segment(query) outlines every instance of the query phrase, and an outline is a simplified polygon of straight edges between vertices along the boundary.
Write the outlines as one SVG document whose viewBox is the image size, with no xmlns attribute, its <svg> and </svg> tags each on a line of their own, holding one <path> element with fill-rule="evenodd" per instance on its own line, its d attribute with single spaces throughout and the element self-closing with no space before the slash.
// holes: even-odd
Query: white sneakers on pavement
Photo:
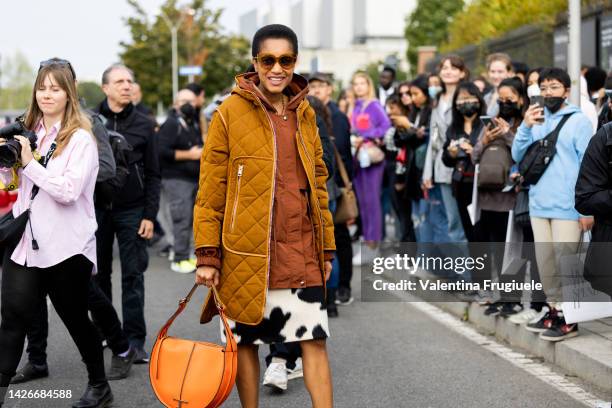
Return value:
<svg viewBox="0 0 612 408">
<path fill-rule="evenodd" d="M 533 320 L 539 315 L 538 321 L 541 316 L 539 316 L 540 312 L 538 312 L 534 309 L 528 308 L 508 318 L 508 321 L 514 324 L 520 325 L 525 324 Z"/>
<path fill-rule="evenodd" d="M 288 375 L 286 365 L 285 363 L 273 362 L 268 366 L 264 375 L 263 385 L 269 387 L 278 389 L 283 391 L 287 389 Z"/>
<path fill-rule="evenodd" d="M 302 359 L 298 358 L 296 361 L 295 368 L 291 369 L 287 368 L 285 362 L 278 362 L 275 358 L 273 361 L 268 367 L 264 375 L 263 385 L 268 387 L 277 389 L 283 391 L 287 389 L 288 380 L 290 380 L 303 377 L 303 370 Z"/>
</svg>

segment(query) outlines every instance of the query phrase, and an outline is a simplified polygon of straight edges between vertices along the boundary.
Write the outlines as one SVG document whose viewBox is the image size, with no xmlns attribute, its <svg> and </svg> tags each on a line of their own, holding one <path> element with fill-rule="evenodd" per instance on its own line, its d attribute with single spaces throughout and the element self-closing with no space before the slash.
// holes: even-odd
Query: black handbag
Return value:
<svg viewBox="0 0 612 408">
<path fill-rule="evenodd" d="M 550 163 L 553 159 L 556 153 L 556 145 L 559 134 L 563 126 L 573 113 L 564 115 L 554 130 L 545 137 L 531 144 L 528 148 L 523 158 L 519 164 L 519 171 L 523 179 L 523 185 L 527 186 L 536 184 L 542 176 Z"/>
<path fill-rule="evenodd" d="M 29 220 L 31 205 L 33 200 L 39 192 L 39 186 L 34 185 L 31 192 L 29 206 L 25 211 L 16 218 L 13 215 L 12 210 L 0 218 L 0 247 L 8 247 L 15 246 L 22 237 Z M 56 143 L 54 141 L 45 157 L 44 156 L 41 161 L 44 168 L 45 167 L 56 149 Z M 39 249 L 38 245 L 33 236 L 32 238 L 32 246 L 34 250 Z"/>
</svg>

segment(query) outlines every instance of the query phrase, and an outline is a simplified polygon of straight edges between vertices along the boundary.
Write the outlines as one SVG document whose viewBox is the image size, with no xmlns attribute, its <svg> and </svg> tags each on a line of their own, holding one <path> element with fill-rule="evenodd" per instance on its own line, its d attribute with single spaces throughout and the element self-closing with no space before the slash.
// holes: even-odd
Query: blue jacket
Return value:
<svg viewBox="0 0 612 408">
<path fill-rule="evenodd" d="M 524 123 L 519 127 L 512 146 L 512 157 L 516 162 L 520 162 L 531 144 L 543 138 L 553 131 L 563 115 L 575 112 L 567 121 L 560 132 L 556 146 L 557 152 L 537 184 L 531 186 L 529 193 L 530 216 L 553 219 L 577 220 L 581 215 L 574 208 L 575 185 L 584 153 L 593 134 L 591 122 L 580 110 L 577 106 L 569 104 L 553 114 L 545 107 L 545 122 L 541 125 L 535 125 L 529 129 Z"/>
</svg>

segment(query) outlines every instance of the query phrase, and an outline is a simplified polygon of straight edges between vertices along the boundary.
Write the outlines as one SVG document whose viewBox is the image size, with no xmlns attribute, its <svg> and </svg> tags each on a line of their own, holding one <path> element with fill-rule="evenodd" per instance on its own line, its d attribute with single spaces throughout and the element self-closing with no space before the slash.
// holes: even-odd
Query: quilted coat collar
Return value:
<svg viewBox="0 0 612 408">
<path fill-rule="evenodd" d="M 257 73 L 251 72 L 236 76 L 236 85 L 231 93 L 237 94 L 246 99 L 255 103 L 255 98 L 262 102 L 267 109 L 274 110 L 273 106 L 261 92 L 258 87 L 259 81 Z M 308 82 L 302 75 L 294 74 L 291 82 L 284 92 L 290 99 L 286 109 L 293 110 L 297 109 L 298 113 L 302 113 L 308 105 L 306 98 L 308 91 Z"/>
</svg>

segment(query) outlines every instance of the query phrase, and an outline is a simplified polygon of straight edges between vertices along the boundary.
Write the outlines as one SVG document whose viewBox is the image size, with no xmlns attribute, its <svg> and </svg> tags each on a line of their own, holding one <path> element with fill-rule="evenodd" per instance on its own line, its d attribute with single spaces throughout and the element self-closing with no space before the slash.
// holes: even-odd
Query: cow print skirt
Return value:
<svg viewBox="0 0 612 408">
<path fill-rule="evenodd" d="M 324 302 L 324 288 L 322 286 L 294 289 L 272 289 L 268 291 L 263 320 L 257 325 L 248 325 L 227 320 L 238 344 L 267 344 L 293 342 L 317 339 L 325 339 L 329 337 L 328 318 Z M 226 342 L 224 326 L 221 322 L 221 341 Z"/>
</svg>

